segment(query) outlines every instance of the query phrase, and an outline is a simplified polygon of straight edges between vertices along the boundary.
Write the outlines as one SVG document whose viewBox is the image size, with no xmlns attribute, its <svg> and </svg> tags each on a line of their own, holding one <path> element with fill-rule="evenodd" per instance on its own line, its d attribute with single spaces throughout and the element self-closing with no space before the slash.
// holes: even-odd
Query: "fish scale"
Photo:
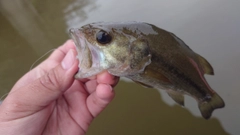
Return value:
<svg viewBox="0 0 240 135">
<path fill-rule="evenodd" d="M 212 90 L 204 77 L 204 74 L 208 74 L 213 75 L 213 69 L 207 60 L 193 51 L 178 37 L 172 33 L 157 27 L 151 24 L 140 22 L 100 22 L 86 25 L 81 27 L 81 29 L 71 29 L 70 32 L 76 44 L 77 50 L 84 50 L 81 48 L 87 48 L 85 53 L 78 51 L 78 58 L 82 60 L 79 65 L 79 70 L 75 77 L 78 78 L 86 78 L 97 74 L 105 70 L 106 70 L 113 75 L 122 77 L 126 77 L 144 86 L 159 89 L 164 89 L 172 99 L 182 106 L 184 105 L 184 100 L 183 93 L 192 97 L 197 101 L 202 115 L 205 119 L 209 119 L 215 109 L 224 107 L 225 105 L 223 100 L 216 92 Z M 92 65 L 90 67 L 86 65 Z"/>
</svg>

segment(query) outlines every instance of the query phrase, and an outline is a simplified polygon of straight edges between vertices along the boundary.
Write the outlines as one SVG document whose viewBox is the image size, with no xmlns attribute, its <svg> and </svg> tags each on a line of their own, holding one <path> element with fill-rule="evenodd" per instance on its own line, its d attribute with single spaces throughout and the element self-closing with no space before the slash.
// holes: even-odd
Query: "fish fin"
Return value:
<svg viewBox="0 0 240 135">
<path fill-rule="evenodd" d="M 205 119 L 209 119 L 211 116 L 213 111 L 218 108 L 222 108 L 226 105 L 225 104 L 221 97 L 216 93 L 215 92 L 209 101 L 205 101 L 199 102 L 198 106 L 200 110 L 202 115 Z"/>
<path fill-rule="evenodd" d="M 172 90 L 168 90 L 167 92 L 170 97 L 177 103 L 182 106 L 184 106 L 184 96 L 180 93 Z"/>
<path fill-rule="evenodd" d="M 132 80 L 136 83 L 139 84 L 144 87 L 147 88 L 153 88 L 153 87 L 144 83 L 138 81 Z"/>
<path fill-rule="evenodd" d="M 212 67 L 208 61 L 204 58 L 201 56 L 197 54 L 198 56 L 199 61 L 202 68 L 205 74 L 214 75 L 214 71 Z"/>
<path fill-rule="evenodd" d="M 147 76 L 149 76 L 153 78 L 157 78 L 156 79 L 161 81 L 165 83 L 171 83 L 171 81 L 164 75 L 155 69 L 149 66 L 148 65 L 145 69 L 144 74 Z"/>
</svg>

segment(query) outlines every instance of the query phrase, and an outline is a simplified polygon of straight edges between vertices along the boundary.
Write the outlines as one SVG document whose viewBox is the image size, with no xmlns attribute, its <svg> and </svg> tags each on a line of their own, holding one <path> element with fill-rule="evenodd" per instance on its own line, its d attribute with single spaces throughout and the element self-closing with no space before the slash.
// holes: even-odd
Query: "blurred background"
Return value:
<svg viewBox="0 0 240 135">
<path fill-rule="evenodd" d="M 172 32 L 182 39 L 195 51 L 207 59 L 215 69 L 215 76 L 205 76 L 212 88 L 225 100 L 226 106 L 225 108 L 214 111 L 212 118 L 209 121 L 202 118 L 198 109 L 196 101 L 191 98 L 187 97 L 185 101 L 186 107 L 183 108 L 173 102 L 164 91 L 159 93 L 157 90 L 144 88 L 132 82 L 121 81 L 115 90 L 117 95 L 114 100 L 93 123 L 86 135 L 157 135 L 161 134 L 172 135 L 180 134 L 189 135 L 236 135 L 240 133 L 240 81 L 240 66 L 239 62 L 240 56 L 240 1 L 230 0 L 180 0 L 130 0 L 113 0 L 109 1 L 105 0 L 30 0 L 0 0 L 0 97 L 8 92 L 16 81 L 25 73 L 28 72 L 31 66 L 37 59 L 50 50 L 57 47 L 65 42 L 69 37 L 68 32 L 69 28 L 78 28 L 87 23 L 103 21 L 141 21 L 154 24 L 159 27 Z"/>
</svg>

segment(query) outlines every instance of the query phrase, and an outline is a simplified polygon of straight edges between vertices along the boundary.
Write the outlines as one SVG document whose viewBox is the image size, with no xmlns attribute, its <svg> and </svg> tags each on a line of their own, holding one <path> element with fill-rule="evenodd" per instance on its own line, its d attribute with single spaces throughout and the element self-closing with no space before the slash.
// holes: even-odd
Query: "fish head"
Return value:
<svg viewBox="0 0 240 135">
<path fill-rule="evenodd" d="M 70 34 L 73 39 L 78 53 L 77 57 L 79 60 L 79 70 L 75 77 L 78 78 L 86 78 L 97 74 L 105 70 L 106 70 L 111 74 L 117 76 L 125 76 L 132 75 L 138 73 L 143 72 L 144 68 L 151 63 L 151 55 L 149 49 L 148 42 L 147 38 L 145 38 L 148 33 L 149 29 L 147 24 L 131 22 L 132 23 L 95 23 L 89 24 L 84 26 L 79 29 L 70 28 Z"/>
</svg>

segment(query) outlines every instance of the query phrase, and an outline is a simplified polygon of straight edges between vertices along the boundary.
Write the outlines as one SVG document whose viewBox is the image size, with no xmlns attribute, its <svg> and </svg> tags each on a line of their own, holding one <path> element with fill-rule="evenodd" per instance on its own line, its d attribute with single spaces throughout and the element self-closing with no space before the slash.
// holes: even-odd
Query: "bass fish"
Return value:
<svg viewBox="0 0 240 135">
<path fill-rule="evenodd" d="M 74 28 L 70 29 L 70 34 L 74 41 L 78 53 L 77 57 L 79 60 L 79 70 L 75 77 L 76 78 L 86 78 L 97 74 L 105 70 L 107 70 L 111 75 L 122 77 L 126 77 L 144 86 L 152 88 L 165 90 L 172 99 L 180 105 L 184 106 L 184 94 L 188 95 L 196 99 L 198 103 L 198 107 L 202 115 L 205 119 L 209 119 L 214 109 L 225 107 L 225 105 L 222 99 L 209 85 L 204 77 L 204 74 L 214 75 L 213 69 L 207 60 L 189 48 L 182 40 L 172 33 L 157 27 L 151 24 L 140 22 L 128 22 L 112 23 L 100 22 L 98 23 L 94 23 L 88 24 L 79 28 Z"/>
</svg>

